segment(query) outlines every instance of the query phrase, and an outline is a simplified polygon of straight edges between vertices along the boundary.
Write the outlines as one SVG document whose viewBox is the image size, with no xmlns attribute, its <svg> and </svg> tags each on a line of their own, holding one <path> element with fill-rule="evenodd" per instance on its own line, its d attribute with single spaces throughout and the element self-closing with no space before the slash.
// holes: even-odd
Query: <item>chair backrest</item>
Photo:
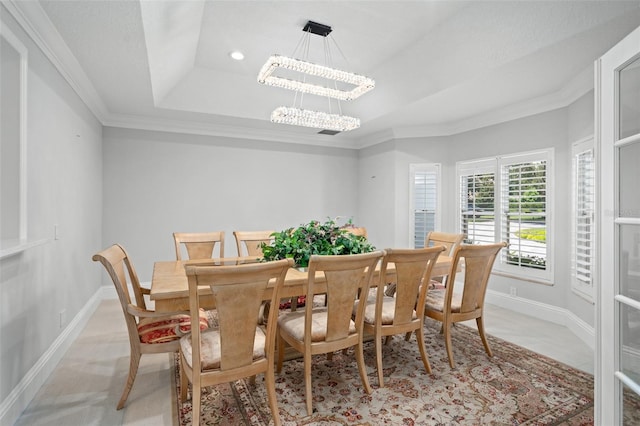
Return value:
<svg viewBox="0 0 640 426">
<path fill-rule="evenodd" d="M 410 324 L 414 319 L 414 310 L 417 314 L 417 318 L 422 318 L 424 314 L 425 298 L 428 286 L 421 284 L 429 282 L 432 270 L 440 254 L 445 250 L 444 245 L 426 248 L 412 249 L 386 249 L 381 268 L 380 281 L 377 291 L 376 319 L 381 317 L 382 303 L 384 296 L 384 287 L 388 264 L 393 263 L 396 271 L 395 290 L 395 307 L 393 321 L 393 325 Z"/>
<path fill-rule="evenodd" d="M 292 258 L 271 262 L 246 264 L 230 266 L 186 266 L 189 288 L 190 311 L 192 319 L 198 319 L 199 307 L 198 286 L 209 286 L 214 297 L 218 318 L 220 338 L 220 371 L 238 370 L 239 374 L 254 362 L 254 343 L 260 308 L 264 299 L 270 301 L 272 307 L 278 306 L 279 296 L 287 271 L 293 264 Z M 278 309 L 270 309 L 267 321 L 265 351 L 271 357 L 274 349 Z M 192 366 L 194 372 L 201 371 L 200 350 L 200 330 L 194 327 L 191 334 L 192 340 Z M 249 375 L 256 374 L 249 371 Z"/>
<path fill-rule="evenodd" d="M 366 238 L 368 236 L 366 227 L 352 227 L 346 226 L 348 227 L 342 228 L 344 229 L 348 232 L 357 236 L 362 236 Z"/>
<path fill-rule="evenodd" d="M 188 259 L 194 260 L 199 259 L 209 259 L 214 257 L 214 250 L 218 245 L 218 257 L 224 258 L 224 241 L 225 235 L 224 231 L 215 231 L 217 232 L 193 233 L 173 233 L 174 240 L 175 244 L 176 260 L 182 260 L 182 245 L 184 245 L 187 253 Z"/>
<path fill-rule="evenodd" d="M 459 263 L 464 259 L 464 268 L 460 270 L 464 275 L 464 284 L 459 312 L 461 314 L 467 313 L 482 309 L 486 292 L 488 281 L 496 258 L 501 249 L 508 245 L 503 242 L 494 244 L 472 245 L 461 244 L 454 252 L 450 273 L 451 278 L 446 288 L 444 307 L 451 306 L 451 302 L 456 284 L 455 279 Z"/>
<path fill-rule="evenodd" d="M 350 334 L 351 317 L 355 301 L 359 294 L 368 294 L 375 268 L 384 255 L 384 251 L 380 250 L 368 253 L 347 255 L 314 255 L 310 257 L 308 272 L 307 303 L 305 309 L 305 340 L 310 343 L 312 318 L 312 303 L 317 272 L 323 272 L 326 280 L 326 291 L 327 325 L 325 342 L 347 338 Z M 359 303 L 355 320 L 358 334 L 362 332 L 362 326 L 364 310 L 366 303 Z"/>
<path fill-rule="evenodd" d="M 123 247 L 117 244 L 115 244 L 110 247 L 96 254 L 92 258 L 93 261 L 99 261 L 103 265 L 110 277 L 114 285 L 120 301 L 130 338 L 138 341 L 137 321 L 135 316 L 128 312 L 128 307 L 133 304 L 142 310 L 146 309 L 146 305 L 144 297 L 136 271 L 127 253 Z M 133 296 L 130 294 L 133 290 Z"/>
<path fill-rule="evenodd" d="M 269 244 L 273 239 L 272 234 L 276 231 L 270 230 L 264 231 L 235 231 L 233 232 L 236 242 L 238 256 L 255 256 L 262 257 L 263 255 L 261 245 L 262 243 Z"/>
<path fill-rule="evenodd" d="M 456 234 L 432 231 L 426 234 L 424 247 L 436 246 L 441 245 L 445 247 L 445 250 L 442 254 L 446 256 L 452 256 L 455 250 L 462 242 L 466 234 Z"/>
</svg>

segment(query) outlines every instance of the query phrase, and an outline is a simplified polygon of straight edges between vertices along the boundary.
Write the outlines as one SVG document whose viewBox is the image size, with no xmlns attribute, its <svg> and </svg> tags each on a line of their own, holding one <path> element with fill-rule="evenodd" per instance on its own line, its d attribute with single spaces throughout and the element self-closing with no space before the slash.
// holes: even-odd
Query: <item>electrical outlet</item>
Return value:
<svg viewBox="0 0 640 426">
<path fill-rule="evenodd" d="M 512 287 L 514 286 L 510 287 L 510 295 L 513 296 L 517 296 L 517 291 L 516 287 Z"/>
<path fill-rule="evenodd" d="M 60 233 L 60 228 L 58 224 L 55 224 L 54 227 L 54 240 L 59 240 L 61 236 Z"/>
<path fill-rule="evenodd" d="M 64 309 L 59 312 L 59 328 L 63 328 L 66 323 L 66 309 Z"/>
</svg>

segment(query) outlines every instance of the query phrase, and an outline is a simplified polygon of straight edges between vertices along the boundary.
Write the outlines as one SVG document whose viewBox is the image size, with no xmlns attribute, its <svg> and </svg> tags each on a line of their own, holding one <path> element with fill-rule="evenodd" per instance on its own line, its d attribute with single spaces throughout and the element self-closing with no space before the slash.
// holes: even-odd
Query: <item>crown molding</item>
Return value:
<svg viewBox="0 0 640 426">
<path fill-rule="evenodd" d="M 396 139 L 428 137 L 449 136 L 565 107 L 593 89 L 593 67 L 588 67 L 557 92 L 494 110 L 459 121 L 428 126 L 393 127 L 360 137 L 293 134 L 284 131 L 259 129 L 242 126 L 223 125 L 185 120 L 179 120 L 145 116 L 114 114 L 110 113 L 104 102 L 82 68 L 61 37 L 38 2 L 32 1 L 6 0 L 3 4 L 101 123 L 104 126 L 235 138 L 239 138 L 350 149 L 360 149 Z"/>
<path fill-rule="evenodd" d="M 144 116 L 110 114 L 108 118 L 102 122 L 104 126 L 153 131 L 180 133 L 198 135 L 257 140 L 273 142 L 299 144 L 350 149 L 357 149 L 349 139 L 339 139 L 326 135 L 293 135 L 289 133 L 269 130 L 218 124 Z"/>
<path fill-rule="evenodd" d="M 24 30 L 50 61 L 99 121 L 103 122 L 108 113 L 108 109 L 77 60 L 53 25 L 45 12 L 37 1 L 5 0 L 3 4 Z"/>
</svg>

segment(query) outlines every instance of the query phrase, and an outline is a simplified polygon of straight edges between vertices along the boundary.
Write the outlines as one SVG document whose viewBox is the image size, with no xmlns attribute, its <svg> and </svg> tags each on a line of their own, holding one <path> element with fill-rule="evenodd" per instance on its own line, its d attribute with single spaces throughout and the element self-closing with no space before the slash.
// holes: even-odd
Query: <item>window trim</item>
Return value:
<svg viewBox="0 0 640 426">
<path fill-rule="evenodd" d="M 19 226 L 17 239 L 0 239 L 0 259 L 23 251 L 31 247 L 35 243 L 27 241 L 28 236 L 27 229 L 27 101 L 28 97 L 27 88 L 28 66 L 28 50 L 18 37 L 5 26 L 0 26 L 0 37 L 15 49 L 20 58 L 19 69 L 19 86 L 18 90 L 19 114 L 18 132 L 19 178 L 18 187 L 19 197 L 18 215 Z"/>
</svg>

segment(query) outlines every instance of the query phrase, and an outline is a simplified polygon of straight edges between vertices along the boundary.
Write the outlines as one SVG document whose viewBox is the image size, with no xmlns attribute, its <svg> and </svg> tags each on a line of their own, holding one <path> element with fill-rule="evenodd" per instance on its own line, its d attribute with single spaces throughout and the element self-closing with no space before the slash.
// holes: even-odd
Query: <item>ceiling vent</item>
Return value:
<svg viewBox="0 0 640 426">
<path fill-rule="evenodd" d="M 328 135 L 332 135 L 332 136 L 342 132 L 335 130 L 328 130 L 324 129 L 326 130 L 321 130 L 318 134 Z"/>
</svg>

